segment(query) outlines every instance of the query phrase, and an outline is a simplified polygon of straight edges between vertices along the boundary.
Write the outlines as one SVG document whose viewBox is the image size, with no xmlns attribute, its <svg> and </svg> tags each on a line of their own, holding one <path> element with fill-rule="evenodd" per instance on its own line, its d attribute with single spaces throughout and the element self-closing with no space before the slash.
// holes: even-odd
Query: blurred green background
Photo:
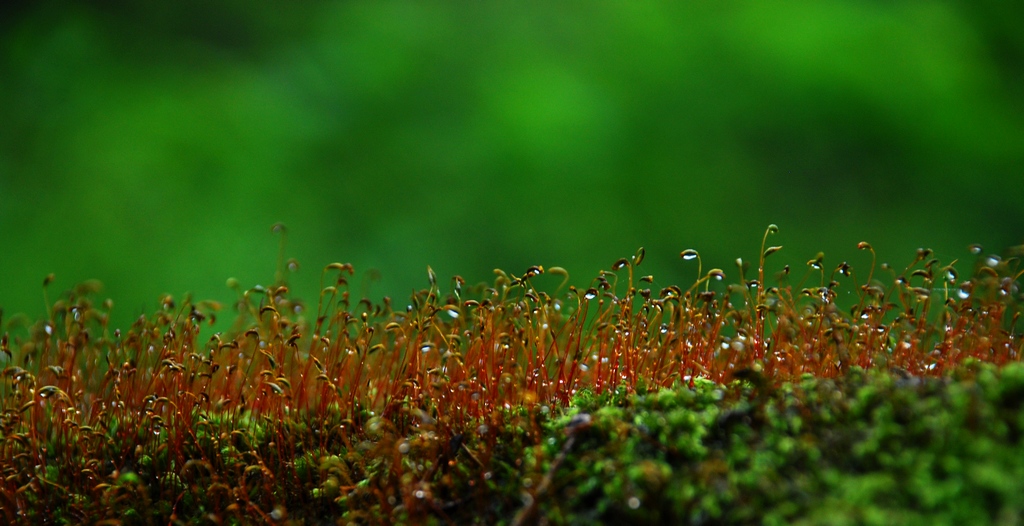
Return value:
<svg viewBox="0 0 1024 526">
<path fill-rule="evenodd" d="M 446 283 L 456 273 L 473 282 L 492 279 L 495 266 L 518 274 L 532 264 L 566 267 L 580 286 L 641 245 L 648 249 L 642 272 L 655 274 L 655 286 L 692 283 L 697 265 L 679 260 L 679 251 L 692 247 L 735 280 L 735 258 L 756 259 L 764 227 L 775 222 L 782 231 L 769 242 L 786 247 L 768 261 L 770 270 L 804 262 L 824 250 L 828 268 L 844 260 L 865 268 L 871 259 L 854 245 L 869 240 L 883 260 L 904 266 L 918 247 L 932 247 L 943 261 L 969 259 L 967 244 L 980 243 L 995 254 L 1024 240 L 1024 3 L 967 0 L 952 2 L 723 3 L 421 2 L 252 3 L 248 2 L 21 2 L 0 9 L 0 307 L 38 317 L 44 313 L 41 284 L 48 272 L 58 276 L 50 296 L 88 278 L 100 279 L 121 326 L 156 307 L 161 293 L 230 301 L 225 279 L 234 276 L 246 287 L 273 282 L 278 240 L 269 230 L 276 221 L 288 225 L 288 254 L 303 265 L 291 278 L 295 293 L 314 300 L 321 267 L 333 261 L 355 263 L 354 295 L 404 297 L 427 284 L 428 263 Z"/>
</svg>

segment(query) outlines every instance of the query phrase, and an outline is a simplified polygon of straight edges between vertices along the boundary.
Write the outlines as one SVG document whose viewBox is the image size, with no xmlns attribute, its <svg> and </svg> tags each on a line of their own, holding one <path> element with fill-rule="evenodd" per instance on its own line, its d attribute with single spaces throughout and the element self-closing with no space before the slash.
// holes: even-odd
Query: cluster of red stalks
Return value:
<svg viewBox="0 0 1024 526">
<path fill-rule="evenodd" d="M 745 276 L 747 264 L 738 260 L 739 279 L 725 287 L 722 269 L 702 270 L 695 250 L 680 254 L 698 268 L 698 279 L 689 287 L 650 288 L 654 278 L 640 275 L 644 249 L 601 272 L 588 289 L 568 288 L 564 269 L 532 267 L 519 276 L 498 271 L 493 286 L 466 287 L 459 276 L 443 291 L 429 268 L 429 288 L 413 294 L 407 307 L 350 298 L 351 264 L 328 264 L 316 312 L 290 297 L 286 283 L 239 292 L 236 329 L 200 342 L 200 328 L 219 307 L 213 303 L 181 304 L 166 297 L 159 312 L 122 331 L 108 328 L 109 305 L 94 305 L 89 287 L 80 287 L 52 305 L 49 318 L 3 336 L 0 381 L 0 522 L 14 523 L 67 513 L 67 520 L 123 517 L 127 510 L 161 501 L 168 506 L 164 522 L 203 513 L 214 522 L 233 516 L 279 521 L 303 508 L 327 515 L 369 503 L 386 516 L 396 510 L 446 517 L 466 494 L 487 486 L 499 429 L 515 420 L 527 442 L 538 440 L 536 417 L 567 405 L 578 391 L 651 390 L 706 379 L 726 383 L 734 371 L 751 368 L 780 383 L 806 374 L 835 377 L 851 367 L 883 367 L 911 375 L 941 375 L 970 357 L 998 364 L 1021 359 L 1019 261 L 977 254 L 970 278 L 922 250 L 904 271 L 873 265 L 862 281 L 845 262 L 828 271 L 820 257 L 810 261 L 801 285 L 790 285 L 788 267 L 767 282 L 764 260 L 780 248 L 763 245 L 755 276 Z M 545 272 L 565 279 L 551 296 L 532 283 Z M 839 291 L 852 291 L 850 305 L 837 305 Z M 314 459 L 312 469 L 302 469 L 301 458 Z"/>
</svg>

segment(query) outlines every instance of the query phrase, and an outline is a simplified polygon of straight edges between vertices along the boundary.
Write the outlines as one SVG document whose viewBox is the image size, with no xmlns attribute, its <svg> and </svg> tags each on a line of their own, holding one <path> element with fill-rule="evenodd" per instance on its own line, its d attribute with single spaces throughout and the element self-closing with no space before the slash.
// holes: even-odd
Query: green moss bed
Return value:
<svg viewBox="0 0 1024 526">
<path fill-rule="evenodd" d="M 939 379 L 854 370 L 836 379 L 805 378 L 773 389 L 757 377 L 723 386 L 709 382 L 651 393 L 578 397 L 569 413 L 546 424 L 545 459 L 556 450 L 565 452 L 562 464 L 545 463 L 550 488 L 536 499 L 535 511 L 552 523 L 603 524 L 1019 524 L 1024 506 L 1024 367 L 1017 363 L 998 370 L 991 366 L 972 362 L 950 377 Z M 566 434 L 577 439 L 568 448 Z"/>
</svg>

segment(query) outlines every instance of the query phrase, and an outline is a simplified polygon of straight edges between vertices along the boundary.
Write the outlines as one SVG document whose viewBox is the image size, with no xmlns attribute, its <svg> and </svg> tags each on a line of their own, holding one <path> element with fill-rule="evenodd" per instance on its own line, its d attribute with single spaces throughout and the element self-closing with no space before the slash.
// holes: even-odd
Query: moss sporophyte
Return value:
<svg viewBox="0 0 1024 526">
<path fill-rule="evenodd" d="M 273 286 L 238 289 L 233 328 L 201 341 L 199 329 L 223 309 L 216 302 L 162 300 L 159 309 L 123 330 L 109 327 L 110 302 L 97 302 L 98 284 L 88 283 L 61 294 L 38 322 L 7 321 L 0 346 L 0 521 L 10 524 L 189 524 L 592 523 L 625 524 L 1012 523 L 1024 514 L 1024 410 L 1019 259 L 972 252 L 974 263 L 957 269 L 921 249 L 903 271 L 874 264 L 861 275 L 845 262 L 827 270 L 823 255 L 808 261 L 806 284 L 792 285 L 788 266 L 774 277 L 765 274 L 765 260 L 782 248 L 768 245 L 774 225 L 764 235 L 755 277 L 747 278 L 748 264 L 738 260 L 738 279 L 730 284 L 723 269 L 704 271 L 697 251 L 683 250 L 681 265 L 697 265 L 693 284 L 652 290 L 653 277 L 639 273 L 646 252 L 616 261 L 585 288 L 571 287 L 565 269 L 534 266 L 519 274 L 497 271 L 494 282 L 470 287 L 457 275 L 446 290 L 428 267 L 428 287 L 413 294 L 406 308 L 349 296 L 353 266 L 336 262 L 323 269 L 320 295 L 309 307 L 289 294 L 287 278 L 295 263 L 283 261 Z M 544 274 L 555 274 L 562 283 L 548 292 L 533 285 Z M 840 291 L 852 291 L 850 305 L 837 304 Z"/>
</svg>

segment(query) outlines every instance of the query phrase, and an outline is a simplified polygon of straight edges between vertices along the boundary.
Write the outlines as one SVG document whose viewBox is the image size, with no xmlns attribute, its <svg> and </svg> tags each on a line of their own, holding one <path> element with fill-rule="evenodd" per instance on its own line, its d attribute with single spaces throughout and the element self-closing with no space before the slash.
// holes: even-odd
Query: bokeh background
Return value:
<svg viewBox="0 0 1024 526">
<path fill-rule="evenodd" d="M 267 3 L 183 0 L 174 2 L 20 2 L 0 7 L 0 307 L 36 317 L 44 315 L 41 284 L 48 272 L 56 274 L 50 297 L 86 279 L 100 279 L 120 325 L 156 308 L 161 293 L 229 301 L 225 279 L 235 276 L 245 287 L 273 282 L 279 238 L 270 232 L 277 221 L 288 227 L 287 253 L 302 265 L 290 278 L 296 294 L 315 299 L 320 268 L 333 261 L 354 263 L 353 295 L 404 297 L 427 284 L 427 264 L 443 279 L 491 280 L 495 266 L 517 274 L 533 264 L 565 267 L 579 286 L 642 245 L 648 250 L 643 272 L 655 274 L 655 286 L 692 283 L 697 266 L 679 259 L 681 249 L 699 249 L 706 268 L 721 267 L 735 279 L 735 258 L 756 259 L 766 225 L 776 222 L 782 231 L 769 242 L 786 247 L 769 260 L 769 268 L 797 267 L 823 250 L 827 267 L 848 259 L 856 268 L 871 261 L 855 244 L 869 240 L 883 260 L 905 266 L 919 247 L 931 247 L 942 261 L 969 260 L 968 243 L 998 253 L 1024 240 L 1024 4 L 994 0 L 919 2 L 743 3 L 649 2 L 397 2 Z"/>
</svg>

